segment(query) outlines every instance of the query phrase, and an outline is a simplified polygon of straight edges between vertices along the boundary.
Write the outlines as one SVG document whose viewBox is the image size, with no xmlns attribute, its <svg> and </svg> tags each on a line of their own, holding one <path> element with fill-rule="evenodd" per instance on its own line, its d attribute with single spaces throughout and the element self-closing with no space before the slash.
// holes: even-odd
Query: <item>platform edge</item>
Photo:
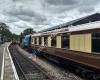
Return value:
<svg viewBox="0 0 100 80">
<path fill-rule="evenodd" d="M 14 75 L 16 79 L 16 80 L 20 80 L 19 79 L 15 66 L 14 63 L 10 54 L 10 52 L 8 48 L 10 45 L 10 43 L 7 47 L 7 49 L 11 62 L 14 74 Z"/>
</svg>

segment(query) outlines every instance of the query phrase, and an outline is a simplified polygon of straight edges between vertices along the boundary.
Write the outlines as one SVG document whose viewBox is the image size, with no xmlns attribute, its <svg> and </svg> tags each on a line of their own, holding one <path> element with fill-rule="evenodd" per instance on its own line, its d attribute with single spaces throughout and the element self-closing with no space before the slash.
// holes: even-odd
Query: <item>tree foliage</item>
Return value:
<svg viewBox="0 0 100 80">
<path fill-rule="evenodd" d="M 23 33 L 25 35 L 27 35 L 35 33 L 36 32 L 32 29 L 34 28 L 28 28 L 24 30 Z"/>
<path fill-rule="evenodd" d="M 9 41 L 13 39 L 14 37 L 15 39 L 17 35 L 16 34 L 12 34 L 10 30 L 9 31 L 9 26 L 8 26 L 4 23 L 1 22 L 0 25 L 0 34 L 4 42 L 5 41 Z"/>
<path fill-rule="evenodd" d="M 22 42 L 22 38 L 23 39 L 25 35 L 28 35 L 36 33 L 37 32 L 32 29 L 34 28 L 28 28 L 24 30 L 20 35 L 20 39 Z"/>
</svg>

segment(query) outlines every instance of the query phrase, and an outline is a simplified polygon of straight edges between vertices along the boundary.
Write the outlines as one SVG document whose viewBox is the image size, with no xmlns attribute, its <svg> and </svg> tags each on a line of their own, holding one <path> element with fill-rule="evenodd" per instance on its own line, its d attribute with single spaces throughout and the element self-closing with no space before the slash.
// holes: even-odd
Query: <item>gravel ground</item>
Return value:
<svg viewBox="0 0 100 80">
<path fill-rule="evenodd" d="M 47 74 L 53 77 L 54 80 L 84 80 L 80 78 L 74 74 L 68 71 L 56 66 L 56 65 L 53 64 L 45 60 L 38 58 L 37 57 L 35 62 L 47 71 Z M 18 46 L 18 50 L 25 55 L 30 58 L 31 58 L 31 55 L 25 51 L 23 50 L 19 47 Z"/>
<path fill-rule="evenodd" d="M 77 76 L 73 74 L 68 71 L 65 70 L 61 68 L 56 66 L 57 65 L 53 65 L 53 64 L 48 62 L 48 61 L 38 58 L 37 58 L 35 62 L 39 65 L 45 69 L 47 69 L 45 70 L 49 73 L 46 73 L 54 77 L 54 80 L 83 80 Z"/>
</svg>

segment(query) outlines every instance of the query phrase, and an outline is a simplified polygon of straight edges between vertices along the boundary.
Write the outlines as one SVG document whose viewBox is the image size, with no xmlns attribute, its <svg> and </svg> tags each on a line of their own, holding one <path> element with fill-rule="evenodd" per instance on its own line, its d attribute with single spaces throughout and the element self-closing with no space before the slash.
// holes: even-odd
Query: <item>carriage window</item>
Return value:
<svg viewBox="0 0 100 80">
<path fill-rule="evenodd" d="M 65 34 L 66 35 L 62 35 L 61 38 L 61 44 L 62 48 L 68 48 L 69 50 L 69 35 Z"/>
<path fill-rule="evenodd" d="M 48 39 L 49 38 L 45 36 L 44 39 L 44 45 L 47 45 Z"/>
<path fill-rule="evenodd" d="M 41 43 L 41 39 L 43 38 L 39 37 L 39 45 L 41 45 L 42 41 Z"/>
<path fill-rule="evenodd" d="M 52 47 L 56 47 L 56 35 L 55 37 L 51 37 L 51 45 Z"/>
<path fill-rule="evenodd" d="M 35 44 L 37 44 L 37 38 L 33 38 L 35 39 Z"/>
<path fill-rule="evenodd" d="M 96 32 L 98 33 L 93 33 L 92 36 L 92 51 L 95 52 L 100 53 L 100 32 Z"/>
</svg>

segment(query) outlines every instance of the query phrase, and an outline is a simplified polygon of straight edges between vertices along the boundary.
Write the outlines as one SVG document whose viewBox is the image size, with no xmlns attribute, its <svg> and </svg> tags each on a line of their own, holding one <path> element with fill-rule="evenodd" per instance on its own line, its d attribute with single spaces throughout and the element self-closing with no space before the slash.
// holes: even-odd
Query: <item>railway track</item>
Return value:
<svg viewBox="0 0 100 80">
<path fill-rule="evenodd" d="M 11 54 L 14 61 L 15 66 L 17 70 L 20 80 L 55 80 L 54 75 L 50 75 L 55 73 L 50 73 L 50 74 L 45 70 L 43 69 L 45 68 L 41 68 L 40 65 L 37 64 L 32 61 L 26 57 L 26 56 L 19 52 L 16 45 L 11 45 L 9 48 Z M 100 74 L 95 74 L 93 71 L 93 73 L 89 70 L 84 70 L 86 69 L 83 70 L 80 66 L 77 70 L 74 66 L 72 68 L 70 64 L 70 67 L 68 67 L 69 65 L 68 66 L 66 65 L 67 66 L 64 65 L 67 69 L 73 73 L 74 73 L 78 76 L 81 76 L 79 78 L 71 74 L 70 76 L 71 76 L 70 80 L 71 80 L 74 80 L 71 78 L 75 77 L 75 80 L 78 79 L 76 80 L 81 80 L 79 79 L 81 78 L 86 80 L 91 80 L 89 79 L 94 80 L 99 80 L 100 78 L 99 76 Z M 69 74 L 68 74 L 65 76 L 63 76 L 64 78 L 60 80 L 67 80 L 68 79 L 69 80 L 68 77 L 69 79 Z M 43 64 L 39 63 L 42 65 L 48 65 L 46 64 L 45 64 L 41 63 Z M 63 74 L 65 75 L 67 73 Z M 59 80 L 58 78 L 57 80 Z"/>
<path fill-rule="evenodd" d="M 35 63 L 30 60 L 25 56 L 19 53 L 17 50 L 15 45 L 11 45 L 9 48 L 11 55 L 15 65 L 18 75 L 20 80 L 53 80 L 53 78 L 47 74 L 46 75 L 46 71 L 40 67 Z"/>
</svg>

